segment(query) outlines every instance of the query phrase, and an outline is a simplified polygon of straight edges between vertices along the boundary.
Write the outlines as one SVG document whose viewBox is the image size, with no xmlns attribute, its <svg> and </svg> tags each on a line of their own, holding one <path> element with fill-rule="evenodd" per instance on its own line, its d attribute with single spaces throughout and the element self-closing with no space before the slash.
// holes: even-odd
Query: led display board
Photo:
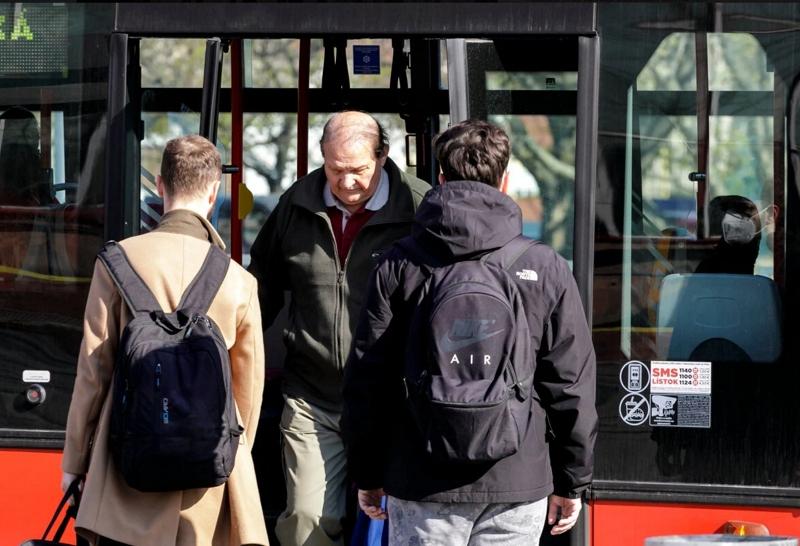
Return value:
<svg viewBox="0 0 800 546">
<path fill-rule="evenodd" d="M 44 75 L 66 74 L 68 66 L 67 48 L 68 40 L 68 12 L 66 6 L 62 4 L 0 3 L 0 77 L 12 77 L 16 78 L 37 77 Z"/>
</svg>

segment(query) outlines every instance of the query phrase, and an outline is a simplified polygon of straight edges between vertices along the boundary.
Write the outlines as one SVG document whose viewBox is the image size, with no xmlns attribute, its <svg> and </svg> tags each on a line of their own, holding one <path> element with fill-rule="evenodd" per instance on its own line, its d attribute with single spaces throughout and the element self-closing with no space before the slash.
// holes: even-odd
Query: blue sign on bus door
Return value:
<svg viewBox="0 0 800 546">
<path fill-rule="evenodd" d="M 380 54 L 378 45 L 353 45 L 353 74 L 380 74 Z"/>
</svg>

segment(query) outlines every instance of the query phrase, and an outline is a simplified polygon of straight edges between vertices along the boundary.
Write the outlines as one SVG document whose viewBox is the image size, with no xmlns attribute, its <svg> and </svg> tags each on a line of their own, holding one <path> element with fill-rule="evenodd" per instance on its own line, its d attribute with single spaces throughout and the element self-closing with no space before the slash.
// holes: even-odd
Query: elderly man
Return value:
<svg viewBox="0 0 800 546">
<path fill-rule="evenodd" d="M 343 544 L 342 521 L 345 514 L 345 450 L 339 427 L 343 370 L 370 273 L 384 251 L 395 241 L 409 234 L 416 208 L 429 187 L 424 182 L 400 171 L 388 157 L 389 145 L 385 132 L 375 118 L 362 112 L 348 111 L 333 115 L 325 125 L 320 143 L 325 165 L 299 180 L 284 194 L 251 248 L 251 271 L 259 281 L 260 302 L 265 327 L 269 327 L 284 304 L 284 291 L 290 292 L 289 323 L 284 335 L 287 350 L 283 390 L 286 399 L 281 421 L 288 506 L 277 522 L 276 533 L 283 546 Z"/>
<path fill-rule="evenodd" d="M 231 262 L 206 314 L 217 326 L 228 348 L 233 399 L 244 433 L 240 438 L 232 474 L 223 486 L 146 493 L 130 487 L 110 453 L 110 434 L 114 389 L 112 385 L 120 336 L 132 315 L 109 271 L 99 259 L 95 267 L 85 312 L 83 342 L 80 349 L 76 380 L 68 416 L 62 467 L 62 489 L 66 489 L 73 480 L 86 478 L 76 524 L 77 531 L 101 546 L 119 544 L 165 546 L 268 544 L 251 453 L 260 413 L 264 379 L 263 345 L 256 282 L 240 265 Z M 120 242 L 133 269 L 165 313 L 176 309 L 194 276 L 199 272 L 211 245 L 224 248 L 224 244 L 207 219 L 214 205 L 221 178 L 221 158 L 213 143 L 195 134 L 168 141 L 156 185 L 164 203 L 164 216 L 154 231 Z"/>
</svg>

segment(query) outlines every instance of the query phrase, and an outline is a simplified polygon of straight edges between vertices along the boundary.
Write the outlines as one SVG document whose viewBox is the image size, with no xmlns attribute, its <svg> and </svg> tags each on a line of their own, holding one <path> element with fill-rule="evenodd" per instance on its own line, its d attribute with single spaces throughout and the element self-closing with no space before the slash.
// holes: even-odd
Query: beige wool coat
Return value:
<svg viewBox="0 0 800 546">
<path fill-rule="evenodd" d="M 231 357 L 233 393 L 240 421 L 244 428 L 233 471 L 227 483 L 214 488 L 162 493 L 143 493 L 129 487 L 115 468 L 108 447 L 108 440 L 115 352 L 123 328 L 131 316 L 105 267 L 98 262 L 95 268 L 85 312 L 84 336 L 79 355 L 77 375 L 68 417 L 62 467 L 65 472 L 87 475 L 76 524 L 78 532 L 94 541 L 98 534 L 130 545 L 143 546 L 268 544 L 251 452 L 260 413 L 264 380 L 264 352 L 256 280 L 233 261 L 208 314 L 221 329 Z M 200 268 L 210 243 L 225 247 L 217 233 L 204 218 L 185 210 L 169 212 L 155 231 L 120 242 L 136 271 L 151 290 L 164 311 L 173 312 L 186 288 Z"/>
</svg>

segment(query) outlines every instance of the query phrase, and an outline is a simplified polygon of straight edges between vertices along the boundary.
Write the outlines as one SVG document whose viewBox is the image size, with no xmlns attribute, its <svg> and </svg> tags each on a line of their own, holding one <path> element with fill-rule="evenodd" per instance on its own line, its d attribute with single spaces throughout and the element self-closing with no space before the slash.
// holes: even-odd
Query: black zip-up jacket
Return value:
<svg viewBox="0 0 800 546">
<path fill-rule="evenodd" d="M 522 502 L 539 500 L 552 492 L 572 498 L 590 484 L 597 419 L 595 404 L 595 356 L 578 291 L 567 262 L 549 246 L 534 243 L 509 269 L 522 295 L 532 337 L 535 398 L 532 423 L 518 453 L 491 464 L 441 464 L 428 457 L 406 405 L 403 383 L 403 355 L 409 318 L 426 276 L 416 260 L 400 245 L 393 245 L 373 274 L 345 373 L 343 424 L 351 473 L 360 489 L 384 488 L 389 495 L 408 500 L 444 502 Z M 521 211 L 511 198 L 482 182 L 449 182 L 429 192 L 418 209 L 411 235 L 404 243 L 421 247 L 420 255 L 435 255 L 446 262 L 474 258 L 501 247 L 522 233 Z"/>
<path fill-rule="evenodd" d="M 323 198 L 323 188 L 327 182 L 324 169 L 320 168 L 297 181 L 284 193 L 251 247 L 251 262 L 248 269 L 258 280 L 263 327 L 268 329 L 284 305 L 284 293 L 290 292 L 288 323 L 283 334 L 286 351 L 283 386 L 284 394 L 302 399 L 328 410 L 340 412 L 343 370 L 351 345 L 351 337 L 361 309 L 369 277 L 380 257 L 394 242 L 410 233 L 415 211 L 430 185 L 402 171 L 388 158 L 384 167 L 389 177 L 389 199 L 360 230 L 352 244 L 344 263 L 340 263 L 330 219 Z"/>
</svg>

